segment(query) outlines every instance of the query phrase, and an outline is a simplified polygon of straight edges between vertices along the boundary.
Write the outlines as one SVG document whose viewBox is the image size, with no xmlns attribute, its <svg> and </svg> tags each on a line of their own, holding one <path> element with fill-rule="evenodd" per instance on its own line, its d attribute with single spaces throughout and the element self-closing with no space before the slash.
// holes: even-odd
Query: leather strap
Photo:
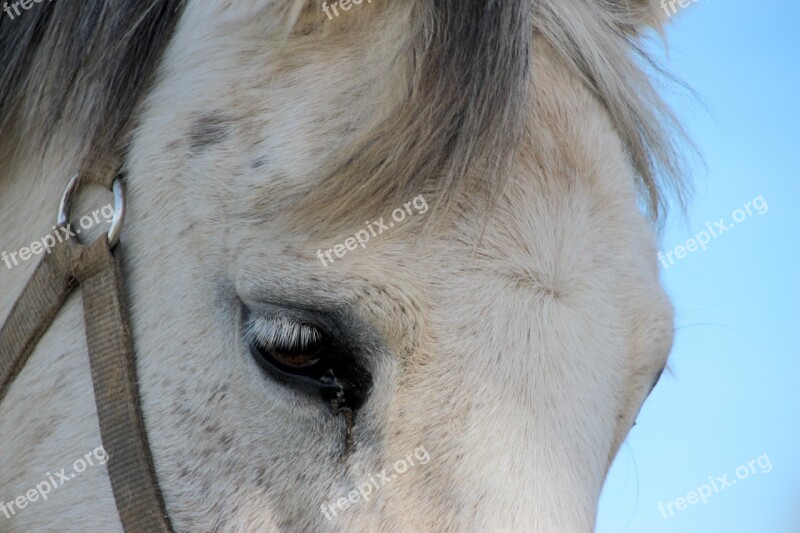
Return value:
<svg viewBox="0 0 800 533">
<path fill-rule="evenodd" d="M 107 466 L 119 516 L 125 532 L 130 533 L 172 532 L 156 477 L 146 432 L 137 385 L 135 360 L 119 262 L 112 254 L 107 239 L 104 235 L 91 245 L 84 257 L 76 265 L 76 276 L 82 288 L 85 326 L 98 416 L 102 441 L 109 458 Z"/>
<path fill-rule="evenodd" d="M 36 344 L 50 326 L 70 292 L 79 284 L 83 290 L 84 319 L 100 430 L 103 445 L 109 457 L 107 467 L 122 527 L 126 533 L 169 533 L 173 532 L 159 489 L 147 438 L 137 385 L 135 361 L 130 328 L 124 301 L 124 291 L 119 260 L 112 254 L 106 235 L 89 245 L 83 245 L 71 239 L 58 244 L 43 257 L 0 331 L 0 401 L 28 359 Z"/>
<path fill-rule="evenodd" d="M 0 330 L 0 401 L 1 403 L 8 388 L 24 365 L 41 337 L 46 331 L 75 285 L 70 272 L 68 247 L 60 244 L 51 249 L 51 254 L 45 254 L 11 310 L 10 314 Z"/>
</svg>

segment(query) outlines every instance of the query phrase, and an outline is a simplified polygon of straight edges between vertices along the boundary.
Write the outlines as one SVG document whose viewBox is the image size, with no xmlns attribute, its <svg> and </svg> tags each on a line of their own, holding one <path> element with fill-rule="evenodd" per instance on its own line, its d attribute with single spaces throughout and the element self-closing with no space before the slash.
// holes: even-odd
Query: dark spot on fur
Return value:
<svg viewBox="0 0 800 533">
<path fill-rule="evenodd" d="M 213 112 L 201 116 L 195 120 L 190 129 L 188 134 L 190 147 L 192 152 L 197 153 L 223 142 L 229 137 L 230 133 L 229 126 L 231 121 L 219 112 Z"/>
<path fill-rule="evenodd" d="M 181 230 L 178 235 L 179 238 L 183 238 L 194 228 L 195 224 L 195 222 L 191 222 L 188 226 Z"/>
<path fill-rule="evenodd" d="M 257 474 L 257 478 L 256 482 L 257 486 L 262 487 L 266 486 L 265 472 L 265 468 L 263 466 L 258 468 Z"/>
<path fill-rule="evenodd" d="M 252 160 L 251 165 L 252 169 L 257 169 L 263 166 L 267 163 L 268 159 L 266 156 L 262 156 L 256 158 Z"/>
</svg>

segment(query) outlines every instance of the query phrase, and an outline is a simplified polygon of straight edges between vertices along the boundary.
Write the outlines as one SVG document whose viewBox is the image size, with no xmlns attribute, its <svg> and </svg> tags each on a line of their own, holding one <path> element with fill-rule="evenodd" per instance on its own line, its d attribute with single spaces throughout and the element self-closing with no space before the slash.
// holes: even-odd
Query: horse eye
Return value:
<svg viewBox="0 0 800 533">
<path fill-rule="evenodd" d="M 310 323 L 280 316 L 252 317 L 246 309 L 244 334 L 252 357 L 268 376 L 287 385 L 300 387 L 309 391 L 319 391 L 324 402 L 336 412 L 346 409 L 356 410 L 364 401 L 368 387 L 369 375 L 355 360 L 352 353 L 338 341 L 336 337 L 324 329 Z"/>
<path fill-rule="evenodd" d="M 301 324 L 296 326 L 296 333 L 292 335 L 279 335 L 267 328 L 268 333 L 266 335 L 257 331 L 249 335 L 249 345 L 251 354 L 257 363 L 269 373 L 318 388 L 333 389 L 338 388 L 329 355 L 326 351 L 330 344 L 325 336 L 312 326 Z"/>
<path fill-rule="evenodd" d="M 659 382 L 663 374 L 666 369 L 666 364 L 657 374 L 654 378 L 654 379 L 651 385 L 648 395 L 653 391 Z"/>
</svg>

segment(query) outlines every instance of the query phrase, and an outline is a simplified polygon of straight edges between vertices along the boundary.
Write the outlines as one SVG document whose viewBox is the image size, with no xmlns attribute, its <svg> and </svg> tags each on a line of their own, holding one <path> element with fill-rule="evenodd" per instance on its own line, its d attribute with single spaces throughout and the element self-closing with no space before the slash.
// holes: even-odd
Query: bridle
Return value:
<svg viewBox="0 0 800 533">
<path fill-rule="evenodd" d="M 96 184 L 112 190 L 114 195 L 114 217 L 108 232 L 89 244 L 83 244 L 74 239 L 67 239 L 54 245 L 49 253 L 43 256 L 0 330 L 0 402 L 71 292 L 80 285 L 82 291 L 85 329 L 102 443 L 108 455 L 107 467 L 121 523 L 126 533 L 172 533 L 172 529 L 159 488 L 147 438 L 136 379 L 136 364 L 124 295 L 122 272 L 119 257 L 112 252 L 118 242 L 125 216 L 125 199 L 122 176 L 119 172 L 122 163 L 121 150 L 105 150 L 99 149 L 84 160 L 83 167 L 70 181 L 63 195 L 57 219 L 59 227 L 68 228 L 72 198 L 83 185 Z"/>
</svg>

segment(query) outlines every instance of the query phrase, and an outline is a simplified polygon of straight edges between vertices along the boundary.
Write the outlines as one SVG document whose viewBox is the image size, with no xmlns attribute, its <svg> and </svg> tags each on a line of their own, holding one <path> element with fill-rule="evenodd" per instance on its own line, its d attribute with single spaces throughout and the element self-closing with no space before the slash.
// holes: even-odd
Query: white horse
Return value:
<svg viewBox="0 0 800 533">
<path fill-rule="evenodd" d="M 591 531 L 606 471 L 667 359 L 673 336 L 672 308 L 659 282 L 654 234 L 666 189 L 679 184 L 679 130 L 641 65 L 641 33 L 659 25 L 660 6 L 648 0 L 345 0 L 172 0 L 83 2 L 15 2 L 0 24 L 0 250 L 16 254 L 10 265 L 0 263 L 0 319 L 6 316 L 39 258 L 18 252 L 52 232 L 58 198 L 94 138 L 114 130 L 129 113 L 136 119 L 126 159 L 129 211 L 120 241 L 146 427 L 166 510 L 176 531 Z M 0 406 L 0 532 L 117 531 L 121 529 L 105 468 L 94 403 L 79 295 L 73 293 Z M 96 191 L 82 195 L 83 213 L 108 202 Z"/>
</svg>

